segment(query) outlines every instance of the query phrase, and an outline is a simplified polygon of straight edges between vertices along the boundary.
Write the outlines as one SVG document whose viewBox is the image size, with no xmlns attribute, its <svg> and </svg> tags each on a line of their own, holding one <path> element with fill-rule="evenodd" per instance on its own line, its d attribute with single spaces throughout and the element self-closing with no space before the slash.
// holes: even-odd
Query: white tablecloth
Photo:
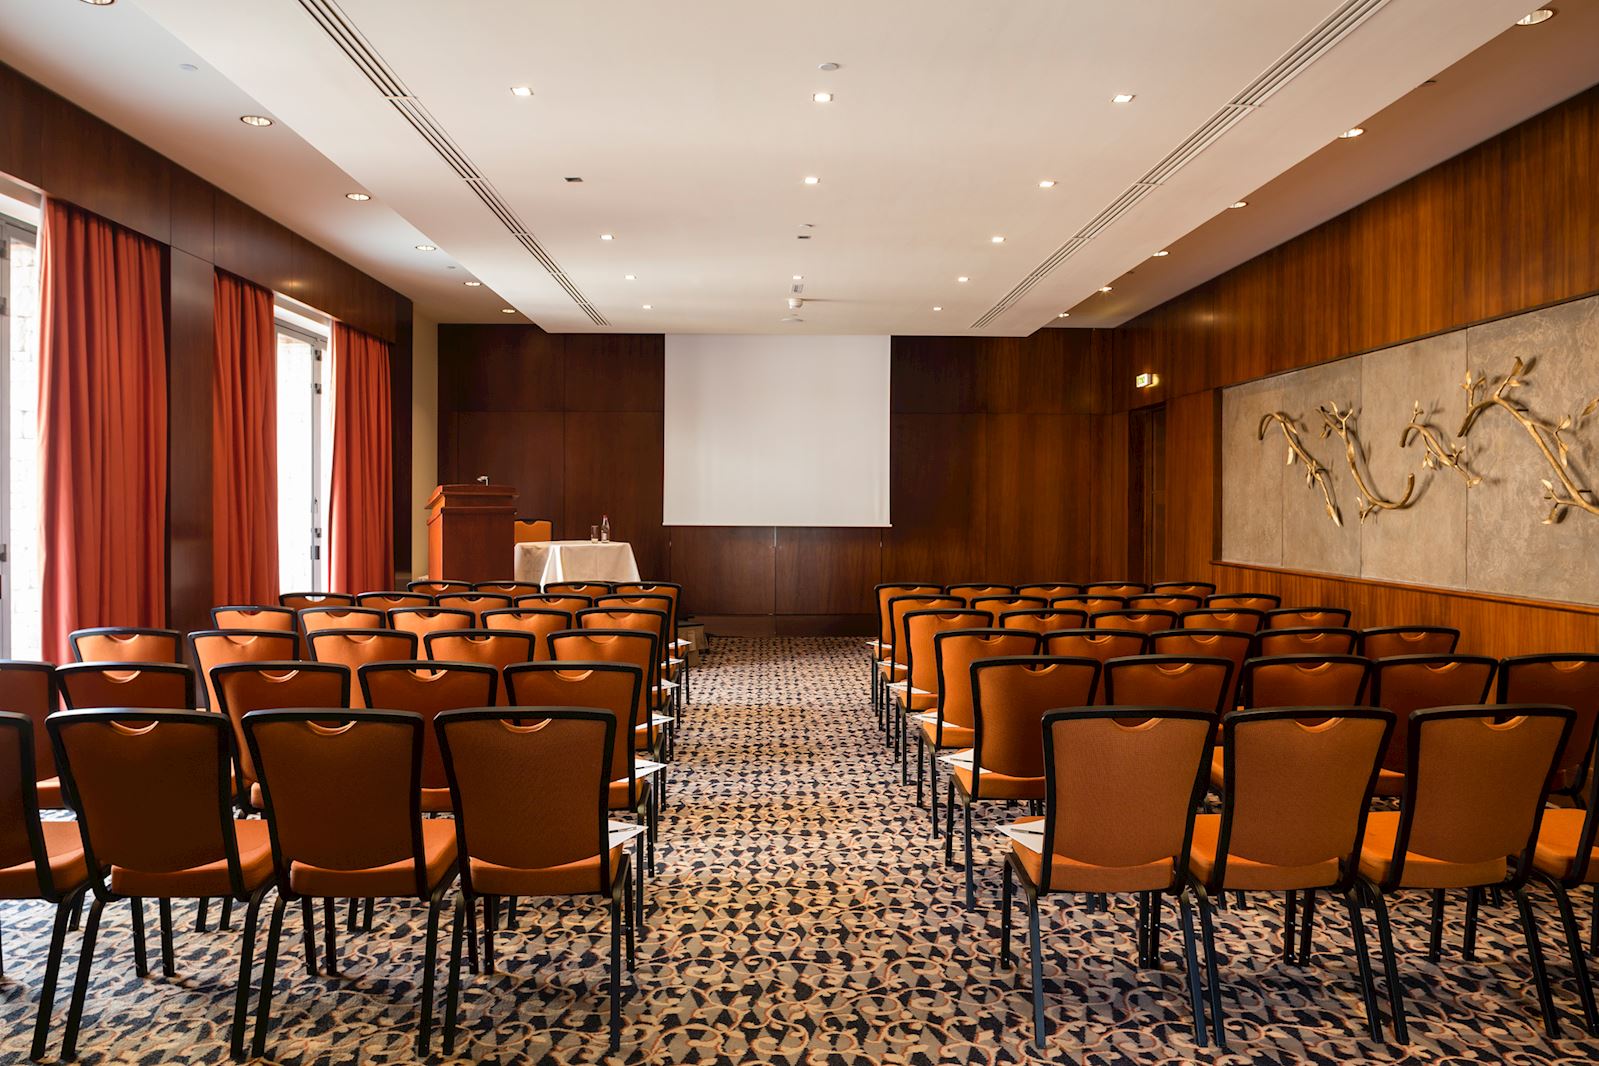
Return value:
<svg viewBox="0 0 1599 1066">
<path fill-rule="evenodd" d="M 516 581 L 544 585 L 557 582 L 592 581 L 637 582 L 640 576 L 631 546 L 625 542 L 593 542 L 586 540 L 522 542 L 515 545 L 514 577 Z"/>
</svg>

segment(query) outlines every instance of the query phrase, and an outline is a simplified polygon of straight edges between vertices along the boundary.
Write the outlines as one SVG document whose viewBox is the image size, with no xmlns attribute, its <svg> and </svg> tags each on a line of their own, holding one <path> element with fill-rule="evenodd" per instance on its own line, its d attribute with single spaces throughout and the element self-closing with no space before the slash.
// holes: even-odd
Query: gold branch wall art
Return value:
<svg viewBox="0 0 1599 1066">
<path fill-rule="evenodd" d="M 1341 411 L 1336 402 L 1330 402 L 1317 408 L 1323 420 L 1322 440 L 1334 434 L 1343 442 L 1347 462 L 1360 493 L 1356 500 L 1359 511 L 1359 520 L 1362 524 L 1369 515 L 1381 510 L 1399 510 L 1411 506 L 1415 485 L 1415 474 L 1408 474 L 1404 494 L 1399 500 L 1388 500 L 1373 489 L 1363 470 L 1366 459 L 1356 429 L 1356 413 L 1352 405 L 1348 411 Z"/>
<path fill-rule="evenodd" d="M 1468 489 L 1481 483 L 1482 477 L 1472 473 L 1467 467 L 1464 445 L 1446 445 L 1435 428 L 1428 422 L 1420 401 L 1415 401 L 1410 422 L 1401 430 L 1400 445 L 1403 449 L 1418 440 L 1423 443 L 1425 454 L 1421 464 L 1427 469 L 1450 469 L 1463 479 Z"/>
<path fill-rule="evenodd" d="M 1558 523 L 1572 507 L 1599 516 L 1599 502 L 1595 501 L 1593 491 L 1580 483 L 1570 464 L 1570 443 L 1564 434 L 1599 409 L 1599 398 L 1590 401 L 1576 417 L 1566 415 L 1553 425 L 1535 415 L 1512 397 L 1512 393 L 1527 384 L 1523 375 L 1527 367 L 1521 358 L 1517 356 L 1509 373 L 1492 382 L 1485 371 L 1477 376 L 1468 370 L 1462 386 L 1468 397 L 1467 410 L 1457 437 L 1465 438 L 1485 412 L 1497 407 L 1503 410 L 1520 425 L 1538 448 L 1554 475 L 1554 480 L 1542 479 L 1543 497 L 1551 506 L 1543 521 L 1545 525 Z"/>
<path fill-rule="evenodd" d="M 1287 466 L 1293 466 L 1297 461 L 1305 468 L 1306 487 L 1319 487 L 1324 499 L 1326 512 L 1335 525 L 1342 526 L 1342 518 L 1335 502 L 1327 469 L 1309 453 L 1301 441 L 1298 429 L 1292 418 L 1281 412 L 1271 412 L 1262 417 L 1257 430 L 1257 440 L 1264 441 L 1269 426 L 1274 423 L 1278 425 L 1288 446 Z"/>
</svg>

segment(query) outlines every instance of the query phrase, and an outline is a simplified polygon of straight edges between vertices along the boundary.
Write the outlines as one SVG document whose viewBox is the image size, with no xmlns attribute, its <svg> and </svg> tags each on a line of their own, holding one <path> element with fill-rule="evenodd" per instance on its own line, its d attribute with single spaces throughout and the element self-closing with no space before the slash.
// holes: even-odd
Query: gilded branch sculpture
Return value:
<svg viewBox="0 0 1599 1066">
<path fill-rule="evenodd" d="M 1377 493 L 1368 482 L 1362 469 L 1362 456 L 1355 426 L 1355 410 L 1341 411 L 1335 401 L 1318 407 L 1323 423 L 1321 434 L 1323 440 L 1335 433 L 1343 443 L 1349 468 L 1360 492 L 1356 502 L 1359 509 L 1359 520 L 1362 524 L 1370 514 L 1380 510 L 1399 510 L 1410 506 L 1415 486 L 1414 474 L 1408 474 L 1404 495 L 1399 500 L 1389 500 Z"/>
<path fill-rule="evenodd" d="M 1468 406 L 1458 437 L 1465 438 L 1483 413 L 1494 407 L 1502 408 L 1522 427 L 1538 448 L 1551 469 L 1556 480 L 1540 479 L 1544 490 L 1543 499 L 1551 504 L 1550 510 L 1543 520 L 1544 524 L 1553 524 L 1562 520 L 1569 509 L 1576 508 L 1599 516 L 1599 503 L 1593 499 L 1593 492 L 1578 482 L 1570 467 L 1570 445 L 1563 434 L 1599 408 L 1599 398 L 1590 401 L 1576 418 L 1566 414 L 1555 426 L 1539 418 L 1511 397 L 1510 393 L 1526 384 L 1522 374 L 1526 368 L 1523 360 L 1517 356 L 1509 373 L 1490 388 L 1490 381 L 1485 372 L 1476 377 L 1469 369 L 1462 385 L 1468 396 Z"/>
<path fill-rule="evenodd" d="M 1400 447 L 1408 447 L 1415 439 L 1422 441 L 1425 452 L 1422 464 L 1425 469 L 1451 469 L 1463 479 L 1468 489 L 1481 483 L 1482 478 L 1472 473 L 1466 466 L 1465 446 L 1461 445 L 1445 445 L 1438 433 L 1426 420 L 1420 401 L 1415 401 L 1410 422 L 1401 430 Z"/>
<path fill-rule="evenodd" d="M 1325 510 L 1335 525 L 1342 526 L 1341 516 L 1335 503 L 1327 470 L 1305 449 L 1293 420 L 1283 412 L 1273 412 L 1262 417 L 1257 430 L 1257 439 L 1263 441 L 1269 425 L 1274 422 L 1279 426 L 1288 446 L 1287 465 L 1292 466 L 1298 461 L 1306 468 L 1306 486 L 1319 486 L 1325 501 Z"/>
</svg>

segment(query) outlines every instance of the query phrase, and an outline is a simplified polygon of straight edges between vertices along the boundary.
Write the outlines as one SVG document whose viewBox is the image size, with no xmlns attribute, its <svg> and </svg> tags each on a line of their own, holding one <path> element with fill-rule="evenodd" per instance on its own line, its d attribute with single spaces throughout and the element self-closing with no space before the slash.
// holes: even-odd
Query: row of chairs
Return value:
<svg viewBox="0 0 1599 1066">
<path fill-rule="evenodd" d="M 421 606 L 440 597 L 481 593 L 507 596 L 513 598 L 544 593 L 560 595 L 571 594 L 592 597 L 620 591 L 681 590 L 681 585 L 667 582 L 616 582 L 595 580 L 551 583 L 547 585 L 503 580 L 476 582 L 420 579 L 408 582 L 406 589 L 351 593 L 319 591 L 281 593 L 278 605 L 294 609 L 316 606 L 354 606 L 373 602 L 386 606 Z"/>
</svg>

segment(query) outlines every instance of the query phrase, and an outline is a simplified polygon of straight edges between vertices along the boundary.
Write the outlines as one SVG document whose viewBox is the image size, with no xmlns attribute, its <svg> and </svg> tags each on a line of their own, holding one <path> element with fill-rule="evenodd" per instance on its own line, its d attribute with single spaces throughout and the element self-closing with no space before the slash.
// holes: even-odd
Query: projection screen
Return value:
<svg viewBox="0 0 1599 1066">
<path fill-rule="evenodd" d="M 890 525 L 889 474 L 889 336 L 667 335 L 665 339 L 664 524 L 698 526 L 838 526 L 881 527 Z"/>
</svg>

